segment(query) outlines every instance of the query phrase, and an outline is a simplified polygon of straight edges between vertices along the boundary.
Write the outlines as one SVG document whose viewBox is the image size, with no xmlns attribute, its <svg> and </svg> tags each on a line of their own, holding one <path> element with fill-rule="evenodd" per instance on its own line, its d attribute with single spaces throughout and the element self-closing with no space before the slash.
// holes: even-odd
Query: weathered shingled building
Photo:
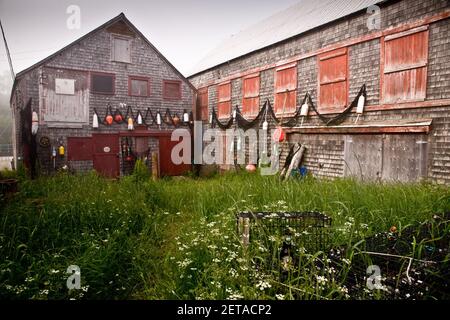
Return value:
<svg viewBox="0 0 450 320">
<path fill-rule="evenodd" d="M 308 92 L 317 112 L 311 108 L 302 122 L 286 129 L 288 143 L 299 142 L 307 147 L 304 165 L 314 176 L 339 177 L 353 175 L 370 179 L 409 181 L 424 179 L 440 183 L 450 183 L 450 12 L 449 0 L 374 1 L 325 0 L 321 1 L 305 1 L 273 16 L 234 36 L 214 50 L 196 67 L 189 79 L 198 90 L 197 117 L 207 123 L 214 108 L 223 124 L 229 119 L 234 107 L 239 106 L 244 117 L 251 120 L 269 99 L 277 116 L 292 117 L 301 105 L 304 96 Z M 326 125 L 326 118 L 341 114 L 355 98 L 364 84 L 366 88 L 365 110 L 357 120 L 356 107 L 347 111 L 342 122 Z"/>
<path fill-rule="evenodd" d="M 185 126 L 195 100 L 195 89 L 185 78 L 145 37 L 124 15 L 121 14 L 52 55 L 16 75 L 12 92 L 11 103 L 14 119 L 14 155 L 17 163 L 24 162 L 29 168 L 36 162 L 38 171 L 44 174 L 52 172 L 66 166 L 75 171 L 85 171 L 95 169 L 106 176 L 115 177 L 126 174 L 132 169 L 136 159 L 143 159 L 150 166 L 152 152 L 159 152 L 160 171 L 161 175 L 175 175 L 190 169 L 188 165 L 174 165 L 170 160 L 171 145 L 170 134 L 175 127 Z M 31 137 L 32 112 L 36 112 L 39 127 L 36 136 Z M 133 130 L 128 130 L 129 117 L 133 122 Z"/>
</svg>

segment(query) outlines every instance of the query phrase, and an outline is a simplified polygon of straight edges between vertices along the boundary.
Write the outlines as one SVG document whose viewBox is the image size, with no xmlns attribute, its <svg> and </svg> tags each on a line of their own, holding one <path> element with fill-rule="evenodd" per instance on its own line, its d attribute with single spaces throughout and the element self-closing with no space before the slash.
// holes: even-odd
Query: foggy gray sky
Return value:
<svg viewBox="0 0 450 320">
<path fill-rule="evenodd" d="M 16 73 L 26 68 L 56 51 L 122 12 L 183 74 L 187 75 L 192 67 L 207 53 L 225 39 L 260 20 L 288 7 L 300 0 L 151 0 L 147 1 L 139 0 L 120 1 L 116 0 L 41 0 L 37 1 L 13 0 L 0 0 L 0 15 L 6 35 Z M 66 12 L 68 5 L 77 4 L 81 10 L 81 27 L 77 30 L 71 30 L 66 27 L 66 22 L 69 16 Z M 1 40 L 0 49 L 0 75 L 9 70 L 5 49 Z"/>
</svg>

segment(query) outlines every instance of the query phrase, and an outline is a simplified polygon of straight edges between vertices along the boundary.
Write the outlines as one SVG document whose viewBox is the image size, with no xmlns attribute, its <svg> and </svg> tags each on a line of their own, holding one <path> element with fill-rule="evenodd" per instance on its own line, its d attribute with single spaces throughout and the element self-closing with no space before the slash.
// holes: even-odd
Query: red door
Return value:
<svg viewBox="0 0 450 320">
<path fill-rule="evenodd" d="M 100 174 L 106 177 L 113 178 L 117 178 L 119 175 L 119 136 L 116 134 L 93 134 L 93 165 L 95 170 Z"/>
<path fill-rule="evenodd" d="M 160 175 L 163 176 L 174 176 L 181 175 L 191 170 L 191 164 L 182 164 L 176 165 L 172 162 L 171 157 L 172 148 L 180 142 L 171 140 L 170 134 L 169 136 L 163 136 L 159 138 L 159 151 Z"/>
</svg>

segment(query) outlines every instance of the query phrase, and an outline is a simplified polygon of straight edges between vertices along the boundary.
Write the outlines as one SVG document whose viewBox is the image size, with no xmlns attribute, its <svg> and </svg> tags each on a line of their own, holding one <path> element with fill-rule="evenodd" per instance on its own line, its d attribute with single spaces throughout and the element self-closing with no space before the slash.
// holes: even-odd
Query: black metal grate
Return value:
<svg viewBox="0 0 450 320">
<path fill-rule="evenodd" d="M 287 242 L 299 249 L 314 253 L 320 250 L 323 250 L 329 241 L 327 228 L 331 226 L 332 219 L 324 214 L 319 212 L 242 212 L 237 215 L 237 228 L 242 240 L 245 245 L 252 245 L 256 242 L 261 245 L 269 251 L 278 250 L 280 245 Z"/>
</svg>

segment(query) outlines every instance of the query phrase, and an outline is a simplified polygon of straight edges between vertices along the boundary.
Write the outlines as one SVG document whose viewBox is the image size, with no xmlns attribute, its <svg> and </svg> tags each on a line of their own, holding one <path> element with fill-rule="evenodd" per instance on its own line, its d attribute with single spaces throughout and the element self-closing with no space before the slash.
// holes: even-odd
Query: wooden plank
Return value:
<svg viewBox="0 0 450 320">
<path fill-rule="evenodd" d="M 365 180 L 376 180 L 381 178 L 382 168 L 383 141 L 381 135 L 355 135 L 351 136 L 347 136 L 345 142 L 344 150 L 345 168 L 344 172 L 345 176 L 353 176 Z"/>
<path fill-rule="evenodd" d="M 421 178 L 423 174 L 422 167 L 426 160 L 425 153 L 421 152 L 422 145 L 416 142 L 424 140 L 425 137 L 414 135 L 409 136 L 391 135 L 386 135 L 384 139 L 383 166 L 382 175 L 383 180 L 389 181 L 412 182 L 416 181 Z"/>
<path fill-rule="evenodd" d="M 365 106 L 365 112 L 371 112 L 387 110 L 413 109 L 424 108 L 428 108 L 444 106 L 450 106 L 450 99 L 438 99 L 436 100 L 430 100 L 410 101 L 390 103 L 386 103 L 374 105 L 369 105 Z M 324 109 L 319 112 L 325 115 L 335 114 L 339 113 L 333 109 Z M 351 111 L 352 113 L 356 113 L 356 109 Z M 313 116 L 314 116 L 314 113 L 309 113 Z"/>
<path fill-rule="evenodd" d="M 428 30 L 429 26 L 428 25 L 424 25 L 424 26 L 419 27 L 404 31 L 395 34 L 391 34 L 384 37 L 385 41 L 388 41 L 402 37 L 404 37 L 419 32 Z"/>
<path fill-rule="evenodd" d="M 429 133 L 431 125 L 431 120 L 427 121 L 423 121 L 414 123 L 396 124 L 386 124 L 356 125 L 350 125 L 330 126 L 326 127 L 322 126 L 306 126 L 290 128 L 285 128 L 286 133 L 313 133 L 336 134 L 366 133 L 364 134 L 373 133 Z"/>
</svg>

